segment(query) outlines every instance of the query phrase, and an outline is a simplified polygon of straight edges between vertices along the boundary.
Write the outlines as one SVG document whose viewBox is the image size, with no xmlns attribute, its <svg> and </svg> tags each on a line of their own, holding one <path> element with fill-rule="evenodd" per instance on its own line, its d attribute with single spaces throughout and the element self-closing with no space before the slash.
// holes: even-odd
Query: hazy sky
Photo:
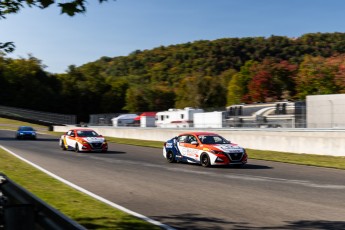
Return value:
<svg viewBox="0 0 345 230">
<path fill-rule="evenodd" d="M 113 57 L 120 56 L 125 56 L 136 50 L 151 49 L 160 46 L 166 46 L 202 40 L 212 40 L 223 38 L 269 36 L 273 35 L 293 37 L 298 37 L 306 33 L 327 32 L 345 32 L 345 0 L 115 0 L 100 4 L 95 0 L 88 0 L 87 13 L 73 17 L 61 15 L 57 7 L 51 7 L 45 10 L 33 8 L 25 8 L 19 13 L 0 20 L 0 42 L 14 41 L 16 46 L 16 51 L 8 57 L 15 58 L 22 57 L 27 58 L 29 53 L 41 60 L 47 66 L 46 71 L 54 73 L 64 73 L 70 64 L 78 66 L 96 60 L 103 56 Z"/>
</svg>

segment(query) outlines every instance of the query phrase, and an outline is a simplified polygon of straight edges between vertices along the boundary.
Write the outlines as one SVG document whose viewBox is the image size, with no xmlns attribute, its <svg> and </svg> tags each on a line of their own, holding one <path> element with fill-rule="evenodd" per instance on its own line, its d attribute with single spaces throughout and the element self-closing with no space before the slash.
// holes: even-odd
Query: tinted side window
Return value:
<svg viewBox="0 0 345 230">
<path fill-rule="evenodd" d="M 178 137 L 178 141 L 182 143 L 187 143 L 188 139 L 188 136 L 184 135 Z"/>
<path fill-rule="evenodd" d="M 191 135 L 190 137 L 189 135 L 189 139 L 188 143 L 190 143 L 194 141 L 198 141 L 197 140 L 195 137 Z"/>
</svg>

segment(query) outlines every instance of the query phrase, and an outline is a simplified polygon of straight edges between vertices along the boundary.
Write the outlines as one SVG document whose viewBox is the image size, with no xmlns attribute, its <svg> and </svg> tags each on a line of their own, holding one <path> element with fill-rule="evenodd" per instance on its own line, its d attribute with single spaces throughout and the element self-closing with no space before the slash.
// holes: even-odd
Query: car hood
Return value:
<svg viewBox="0 0 345 230">
<path fill-rule="evenodd" d="M 98 142 L 96 143 L 102 142 L 106 139 L 103 137 L 82 137 L 84 138 L 79 138 L 81 139 L 88 142 L 89 143 L 93 143 Z"/>
<path fill-rule="evenodd" d="M 214 145 L 207 145 L 207 148 L 214 150 L 226 152 L 227 153 L 242 152 L 244 151 L 243 148 L 237 145 L 233 144 L 216 144 Z M 204 148 L 206 147 L 204 144 Z"/>
</svg>

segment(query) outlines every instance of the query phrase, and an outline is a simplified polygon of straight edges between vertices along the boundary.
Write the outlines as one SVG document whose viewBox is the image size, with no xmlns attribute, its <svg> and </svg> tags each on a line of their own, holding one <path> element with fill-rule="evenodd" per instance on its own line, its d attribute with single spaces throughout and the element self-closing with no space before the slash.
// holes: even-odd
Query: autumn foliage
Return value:
<svg viewBox="0 0 345 230">
<path fill-rule="evenodd" d="M 203 108 L 223 108 L 228 105 L 241 103 L 264 102 L 287 100 L 304 100 L 307 95 L 345 93 L 345 33 L 317 33 L 304 35 L 293 39 L 285 37 L 273 36 L 266 38 L 236 38 L 220 39 L 212 41 L 198 41 L 190 43 L 160 47 L 150 50 L 137 50 L 127 56 L 119 57 L 103 57 L 98 60 L 77 67 L 72 65 L 68 67 L 65 73 L 59 74 L 52 74 L 45 71 L 42 62 L 34 57 L 15 59 L 0 56 L 0 104 L 3 105 L 28 108 L 45 111 L 74 114 L 85 116 L 89 114 L 122 112 L 159 111 L 174 107 L 181 108 L 189 106 Z"/>
</svg>

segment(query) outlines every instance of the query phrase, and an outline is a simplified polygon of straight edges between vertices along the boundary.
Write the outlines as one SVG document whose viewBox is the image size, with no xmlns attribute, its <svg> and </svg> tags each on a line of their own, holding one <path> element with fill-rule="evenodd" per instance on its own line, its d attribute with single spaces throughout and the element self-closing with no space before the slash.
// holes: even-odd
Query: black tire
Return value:
<svg viewBox="0 0 345 230">
<path fill-rule="evenodd" d="M 75 152 L 80 152 L 78 143 L 76 143 L 75 148 Z"/>
<path fill-rule="evenodd" d="M 176 162 L 174 153 L 170 151 L 166 153 L 166 158 L 169 163 L 175 163 Z"/>
<path fill-rule="evenodd" d="M 200 159 L 201 161 L 201 165 L 204 167 L 210 167 L 211 165 L 210 159 L 208 155 L 205 153 L 203 154 L 202 154 Z"/>
<path fill-rule="evenodd" d="M 63 151 L 67 150 L 63 142 L 63 140 L 60 140 L 60 146 Z"/>
</svg>

